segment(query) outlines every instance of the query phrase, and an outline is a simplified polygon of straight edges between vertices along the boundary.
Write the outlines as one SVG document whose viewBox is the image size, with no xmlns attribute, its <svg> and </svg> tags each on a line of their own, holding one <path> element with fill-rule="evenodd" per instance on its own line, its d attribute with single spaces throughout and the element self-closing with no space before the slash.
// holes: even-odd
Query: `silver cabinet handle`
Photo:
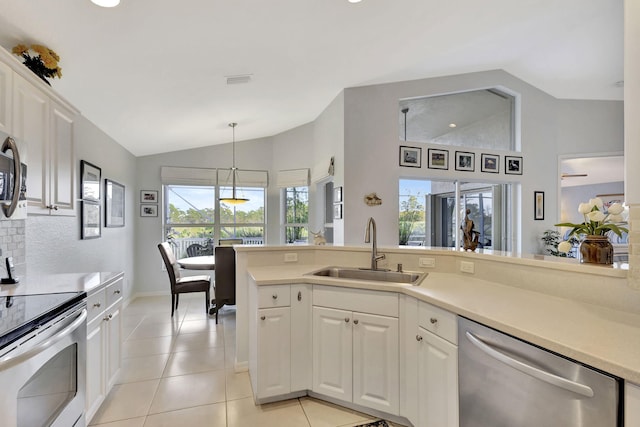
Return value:
<svg viewBox="0 0 640 427">
<path fill-rule="evenodd" d="M 346 318 L 344 319 L 347 324 L 350 320 L 349 318 L 348 318 Z"/>
<path fill-rule="evenodd" d="M 359 322 L 356 318 L 353 323 L 357 325 Z"/>
<path fill-rule="evenodd" d="M 423 340 L 423 337 L 419 335 L 416 335 L 416 340 L 419 342 Z"/>
<path fill-rule="evenodd" d="M 261 320 L 263 320 L 263 322 L 266 318 L 266 316 L 261 316 Z"/>
<path fill-rule="evenodd" d="M 115 289 L 114 294 L 119 294 L 122 292 L 120 290 L 116 290 Z"/>
<path fill-rule="evenodd" d="M 300 290 L 298 293 L 297 299 L 299 300 L 297 301 L 300 301 L 302 300 L 302 294 Z"/>
<path fill-rule="evenodd" d="M 274 300 L 278 298 L 277 294 L 273 294 L 272 297 Z"/>
<path fill-rule="evenodd" d="M 98 308 L 101 307 L 101 303 L 97 302 L 93 304 L 93 308 L 94 307 Z"/>
<path fill-rule="evenodd" d="M 594 397 L 594 392 L 590 387 L 564 378 L 516 360 L 495 349 L 468 331 L 467 330 L 466 336 L 470 342 L 482 351 L 491 357 L 525 374 L 550 384 L 587 397 Z"/>
<path fill-rule="evenodd" d="M 438 319 L 436 318 L 430 318 L 430 323 L 435 325 L 438 321 Z"/>
</svg>

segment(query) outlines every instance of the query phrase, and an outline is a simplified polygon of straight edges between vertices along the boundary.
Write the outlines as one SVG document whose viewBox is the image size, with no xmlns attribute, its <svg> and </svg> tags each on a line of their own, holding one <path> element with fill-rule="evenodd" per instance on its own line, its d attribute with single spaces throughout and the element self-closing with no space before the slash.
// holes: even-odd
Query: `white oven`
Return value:
<svg viewBox="0 0 640 427">
<path fill-rule="evenodd" d="M 86 303 L 83 295 L 74 297 L 56 306 L 55 312 L 46 305 L 33 299 L 36 297 L 49 297 L 44 295 L 30 295 L 0 298 L 1 307 L 0 314 L 6 317 L 16 316 L 27 322 L 26 330 L 23 324 L 21 332 L 12 331 L 0 338 L 0 385 L 2 398 L 0 398 L 0 424 L 4 427 L 82 427 L 86 425 L 84 413 L 85 400 L 86 338 Z M 24 311 L 41 310 L 46 306 L 47 316 L 34 316 Z"/>
</svg>

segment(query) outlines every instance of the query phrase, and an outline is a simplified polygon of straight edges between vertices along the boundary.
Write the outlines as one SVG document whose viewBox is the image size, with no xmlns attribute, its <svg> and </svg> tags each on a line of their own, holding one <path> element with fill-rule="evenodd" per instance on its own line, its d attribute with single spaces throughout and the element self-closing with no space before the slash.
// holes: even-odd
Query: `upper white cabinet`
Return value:
<svg viewBox="0 0 640 427">
<path fill-rule="evenodd" d="M 0 62 L 0 131 L 10 134 L 12 133 L 12 111 L 11 107 L 12 103 L 12 92 L 13 72 L 9 66 Z"/>
<path fill-rule="evenodd" d="M 12 95 L 6 115 L 11 118 L 11 132 L 18 140 L 23 158 L 27 166 L 27 197 L 29 214 L 37 214 L 75 216 L 76 214 L 74 123 L 78 113 L 63 102 L 48 94 L 47 89 L 43 89 L 14 72 L 10 78 L 12 82 Z M 5 64 L 0 63 L 0 92 L 3 86 L 2 76 Z M 0 106 L 0 130 L 3 125 L 2 111 Z"/>
</svg>

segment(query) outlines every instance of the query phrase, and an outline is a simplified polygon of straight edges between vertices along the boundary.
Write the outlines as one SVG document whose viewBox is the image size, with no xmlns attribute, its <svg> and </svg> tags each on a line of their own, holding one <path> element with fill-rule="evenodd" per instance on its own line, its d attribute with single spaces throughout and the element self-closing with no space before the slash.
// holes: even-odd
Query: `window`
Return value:
<svg viewBox="0 0 640 427">
<path fill-rule="evenodd" d="M 226 177 L 223 170 L 221 174 L 215 169 L 172 167 L 162 167 L 161 174 L 163 185 L 163 226 L 164 238 L 172 244 L 176 257 L 180 258 L 189 256 L 213 254 L 213 249 L 220 238 L 241 238 L 245 244 L 263 244 L 265 239 L 265 189 L 268 183 L 267 171 L 240 171 L 240 182 L 245 185 L 236 189 L 239 194 L 249 199 L 246 203 L 239 205 L 224 204 L 219 201 L 220 196 L 231 193 L 230 181 Z"/>
<path fill-rule="evenodd" d="M 287 187 L 282 190 L 283 197 L 284 227 L 284 238 L 286 243 L 308 243 L 309 195 L 309 190 L 308 186 L 302 186 L 300 187 Z"/>
<path fill-rule="evenodd" d="M 399 180 L 399 244 L 411 246 L 423 245 L 441 247 L 454 247 L 456 236 L 456 212 L 460 213 L 458 228 L 464 219 L 467 210 L 470 210 L 468 215 L 474 224 L 474 230 L 480 233 L 479 240 L 479 248 L 499 250 L 512 250 L 509 236 L 511 235 L 510 204 L 511 184 L 463 183 L 452 181 L 404 180 Z M 459 201 L 455 198 L 456 186 L 460 195 Z"/>
</svg>

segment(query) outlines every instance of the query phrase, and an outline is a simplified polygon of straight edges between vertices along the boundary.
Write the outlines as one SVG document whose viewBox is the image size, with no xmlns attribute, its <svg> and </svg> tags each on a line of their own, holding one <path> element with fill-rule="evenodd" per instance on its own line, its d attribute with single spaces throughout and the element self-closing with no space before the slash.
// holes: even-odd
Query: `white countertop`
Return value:
<svg viewBox="0 0 640 427">
<path fill-rule="evenodd" d="M 586 364 L 636 383 L 640 383 L 640 319 L 639 315 L 496 283 L 458 274 L 431 272 L 419 286 L 307 276 L 304 275 L 326 265 L 298 265 L 280 266 L 249 267 L 248 271 L 257 285 L 308 283 L 398 292 L 414 297 L 479 322 Z"/>
<path fill-rule="evenodd" d="M 72 292 L 89 292 L 102 284 L 113 281 L 123 276 L 124 272 L 95 272 L 93 273 L 77 273 L 55 274 L 24 276 L 19 278 L 21 282 L 16 285 L 0 285 L 0 296 L 44 294 L 49 293 Z"/>
</svg>

